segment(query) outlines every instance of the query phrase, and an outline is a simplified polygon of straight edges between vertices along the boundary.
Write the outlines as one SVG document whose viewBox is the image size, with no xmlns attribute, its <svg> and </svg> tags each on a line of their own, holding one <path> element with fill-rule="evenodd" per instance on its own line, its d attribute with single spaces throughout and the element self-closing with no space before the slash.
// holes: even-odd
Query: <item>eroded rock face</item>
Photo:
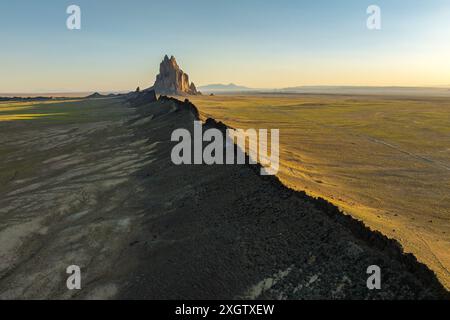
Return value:
<svg viewBox="0 0 450 320">
<path fill-rule="evenodd" d="M 167 55 L 166 55 L 160 65 L 160 72 L 157 76 L 155 83 L 153 87 L 157 94 L 168 95 L 195 95 L 199 94 L 194 84 L 189 82 L 189 76 L 181 70 L 173 56 L 169 59 Z"/>
</svg>

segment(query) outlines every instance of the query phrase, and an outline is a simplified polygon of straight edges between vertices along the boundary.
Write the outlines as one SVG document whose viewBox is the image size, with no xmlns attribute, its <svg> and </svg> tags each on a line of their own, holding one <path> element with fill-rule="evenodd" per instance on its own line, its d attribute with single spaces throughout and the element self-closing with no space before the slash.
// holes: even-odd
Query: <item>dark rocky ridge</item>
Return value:
<svg viewBox="0 0 450 320">
<path fill-rule="evenodd" d="M 362 259 L 375 261 L 382 266 L 383 282 L 387 273 L 389 280 L 389 290 L 370 291 L 358 290 L 346 293 L 341 297 L 356 299 L 366 298 L 373 299 L 384 298 L 394 299 L 401 298 L 428 299 L 433 298 L 450 299 L 449 293 L 437 279 L 436 275 L 426 265 L 419 262 L 413 254 L 404 252 L 400 243 L 385 236 L 380 232 L 371 230 L 362 222 L 344 213 L 336 206 L 321 198 L 315 198 L 308 196 L 305 192 L 293 190 L 287 187 L 275 176 L 259 176 L 261 165 L 245 165 L 256 177 L 264 188 L 272 188 L 273 195 L 278 198 L 275 202 L 296 202 L 302 204 L 303 208 L 291 209 L 287 214 L 285 224 L 290 218 L 294 220 L 293 224 L 297 224 L 295 215 L 299 214 L 303 217 L 308 216 L 304 209 L 310 207 L 318 215 L 317 219 L 306 228 L 313 229 L 315 224 L 319 230 L 310 230 L 320 235 L 320 229 L 329 223 L 335 226 L 320 237 L 324 243 L 318 246 L 325 251 L 328 241 L 342 243 L 350 235 L 355 238 L 349 241 L 349 251 L 353 251 L 352 246 L 359 249 L 362 256 L 369 254 L 374 256 Z M 281 294 L 289 298 L 306 298 L 296 293 L 292 287 L 293 283 L 288 283 L 294 279 L 286 280 L 280 279 L 279 284 L 261 294 L 258 298 L 276 298 Z M 187 99 L 183 102 L 173 98 L 162 96 L 158 99 L 166 104 L 170 103 L 177 106 L 177 110 L 191 113 L 196 120 L 200 119 L 199 110 Z M 317 257 L 324 254 L 328 257 L 330 263 L 343 263 L 348 258 L 344 252 L 341 257 L 338 252 L 317 253 Z M 216 128 L 225 133 L 228 126 L 214 119 L 208 118 L 204 124 L 205 129 Z M 261 211 L 269 214 L 279 212 L 277 205 L 259 205 Z M 251 207 L 257 199 L 247 198 Z M 324 297 L 332 297 L 331 292 L 326 289 Z M 238 207 L 229 209 L 239 212 L 245 213 Z M 331 231 L 339 225 L 341 230 L 337 232 Z M 346 234 L 340 239 L 333 239 L 333 237 Z M 293 253 L 292 248 L 286 248 L 286 252 Z M 337 260 L 329 259 L 333 256 L 339 256 Z M 297 231 L 303 233 L 304 225 Z M 284 223 L 272 220 L 272 224 Z M 255 215 L 254 219 L 261 219 Z M 354 258 L 350 253 L 350 260 Z M 265 200 L 263 195 L 260 200 Z M 354 261 L 356 265 L 361 263 Z M 280 260 L 289 259 L 285 257 Z M 349 274 L 350 279 L 354 277 Z M 324 286 L 331 286 L 331 283 Z M 292 272 L 298 275 L 298 272 Z"/>
<path fill-rule="evenodd" d="M 83 98 L 88 99 L 95 99 L 108 98 L 120 96 L 120 94 L 116 94 L 112 93 L 108 94 L 101 94 L 97 92 L 94 93 Z"/>
</svg>

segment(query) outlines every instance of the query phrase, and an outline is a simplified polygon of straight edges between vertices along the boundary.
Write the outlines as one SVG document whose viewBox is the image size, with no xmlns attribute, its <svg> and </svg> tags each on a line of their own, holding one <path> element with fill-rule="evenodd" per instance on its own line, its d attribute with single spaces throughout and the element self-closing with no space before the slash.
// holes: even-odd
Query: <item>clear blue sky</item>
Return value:
<svg viewBox="0 0 450 320">
<path fill-rule="evenodd" d="M 181 67 L 197 85 L 232 82 L 253 87 L 281 87 L 302 85 L 450 85 L 450 0 L 347 0 L 343 1 L 325 0 L 306 1 L 298 0 L 189 0 L 154 1 L 82 0 L 65 1 L 61 0 L 15 0 L 0 2 L 0 59 L 1 63 L 0 92 L 36 92 L 114 90 L 125 90 L 152 85 L 164 54 L 175 55 Z M 382 7 L 382 31 L 369 31 L 366 27 L 366 9 L 371 3 Z M 82 13 L 82 29 L 71 31 L 66 28 L 66 8 L 71 4 L 80 5 Z"/>
</svg>

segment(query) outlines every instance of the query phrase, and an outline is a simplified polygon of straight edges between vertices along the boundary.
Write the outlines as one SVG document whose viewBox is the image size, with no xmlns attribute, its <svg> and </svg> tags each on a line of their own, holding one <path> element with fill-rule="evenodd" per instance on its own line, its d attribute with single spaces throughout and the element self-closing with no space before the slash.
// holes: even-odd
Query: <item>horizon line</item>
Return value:
<svg viewBox="0 0 450 320">
<path fill-rule="evenodd" d="M 446 85 L 425 85 L 421 86 L 413 85 L 348 85 L 344 84 L 338 85 L 303 85 L 284 87 L 261 87 L 263 88 L 248 87 L 244 85 L 233 83 L 210 83 L 212 84 L 199 85 L 198 88 L 207 86 L 218 85 L 222 85 L 227 86 L 231 84 L 242 87 L 246 87 L 247 90 L 285 90 L 297 88 L 366 88 L 373 89 L 377 88 L 406 89 L 450 89 L 450 84 Z M 94 92 L 103 93 L 122 93 L 131 92 L 135 90 L 123 89 L 98 90 L 92 89 L 88 89 L 84 90 L 44 90 L 40 91 L 34 90 L 18 92 L 0 92 L 0 95 L 15 95 L 32 94 L 34 95 L 39 94 L 43 94 L 47 95 L 52 94 L 57 94 L 96 93 Z"/>
</svg>

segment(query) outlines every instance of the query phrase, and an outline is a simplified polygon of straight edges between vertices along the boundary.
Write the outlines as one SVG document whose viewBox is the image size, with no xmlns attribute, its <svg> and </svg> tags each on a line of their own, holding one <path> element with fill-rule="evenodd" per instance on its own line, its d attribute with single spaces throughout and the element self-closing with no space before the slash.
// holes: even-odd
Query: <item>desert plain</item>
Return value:
<svg viewBox="0 0 450 320">
<path fill-rule="evenodd" d="M 257 94 L 229 95 L 199 96 L 189 98 L 199 109 L 203 118 L 212 117 L 234 128 L 248 129 L 253 128 L 280 129 L 280 169 L 278 175 L 284 184 L 297 190 L 304 190 L 313 197 L 321 197 L 335 204 L 345 212 L 362 221 L 371 228 L 399 241 L 407 252 L 411 252 L 421 261 L 435 271 L 441 281 L 449 288 L 450 282 L 450 98 L 445 97 L 386 95 L 288 94 Z"/>
<path fill-rule="evenodd" d="M 56 100 L 0 103 L 0 299 L 286 299 L 422 299 L 448 297 L 441 283 L 448 287 L 448 210 L 449 172 L 449 100 L 323 95 L 190 96 L 202 119 L 212 117 L 236 128 L 280 128 L 280 169 L 278 177 L 285 186 L 272 179 L 260 177 L 257 171 L 246 165 L 176 166 L 170 160 L 172 131 L 181 127 L 190 130 L 197 115 L 185 104 L 168 99 L 133 106 L 122 96 L 108 98 Z M 397 245 L 347 219 L 333 207 L 309 196 L 324 198 L 373 229 L 399 241 L 401 245 L 437 274 L 440 283 L 428 269 L 397 249 Z M 82 289 L 71 291 L 66 288 L 67 266 L 76 264 L 82 268 Z M 383 283 L 382 290 L 368 290 L 366 268 L 371 265 L 381 266 Z"/>
</svg>

